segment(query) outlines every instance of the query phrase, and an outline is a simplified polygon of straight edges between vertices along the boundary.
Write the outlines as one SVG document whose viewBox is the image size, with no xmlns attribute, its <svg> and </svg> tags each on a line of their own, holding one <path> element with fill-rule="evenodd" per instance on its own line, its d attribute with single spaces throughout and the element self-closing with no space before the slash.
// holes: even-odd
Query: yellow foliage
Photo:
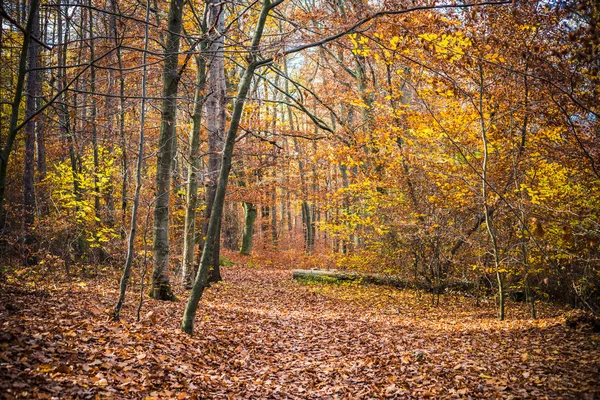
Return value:
<svg viewBox="0 0 600 400">
<path fill-rule="evenodd" d="M 55 164 L 46 177 L 44 184 L 51 188 L 51 197 L 58 213 L 62 216 L 72 216 L 70 223 L 75 225 L 84 237 L 89 242 L 91 247 L 98 247 L 118 236 L 114 229 L 103 225 L 97 215 L 94 206 L 95 198 L 100 196 L 110 188 L 117 171 L 114 161 L 120 154 L 120 150 L 110 150 L 104 147 L 98 147 L 99 157 L 103 162 L 95 172 L 92 149 L 88 149 L 81 157 L 80 170 L 74 172 L 69 159 Z"/>
</svg>

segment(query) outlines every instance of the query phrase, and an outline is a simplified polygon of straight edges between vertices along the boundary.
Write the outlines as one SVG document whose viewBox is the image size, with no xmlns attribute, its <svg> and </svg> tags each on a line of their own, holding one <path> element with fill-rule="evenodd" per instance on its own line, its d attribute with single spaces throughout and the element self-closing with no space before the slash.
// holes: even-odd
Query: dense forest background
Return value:
<svg viewBox="0 0 600 400">
<path fill-rule="evenodd" d="M 592 399 L 600 397 L 600 10 L 596 0 L 485 1 L 381 0 L 0 0 L 0 398 L 129 398 L 162 399 L 219 398 L 559 398 Z"/>
<path fill-rule="evenodd" d="M 500 318 L 504 317 L 503 301 L 509 293 L 527 299 L 535 316 L 535 300 L 557 300 L 597 313 L 600 308 L 600 213 L 599 26 L 600 10 L 594 1 L 528 1 L 468 3 L 324 1 L 255 2 L 86 0 L 63 2 L 2 1 L 0 43 L 0 119 L 2 151 L 0 159 L 1 253 L 8 264 L 74 274 L 96 274 L 125 267 L 121 285 L 124 291 L 131 273 L 158 299 L 173 299 L 172 285 L 195 287 L 189 304 L 196 303 L 211 280 L 220 281 L 219 247 L 245 254 L 267 252 L 273 260 L 295 254 L 295 265 L 374 272 L 400 277 L 410 284 L 438 293 L 453 285 L 483 295 L 498 291 Z"/>
</svg>

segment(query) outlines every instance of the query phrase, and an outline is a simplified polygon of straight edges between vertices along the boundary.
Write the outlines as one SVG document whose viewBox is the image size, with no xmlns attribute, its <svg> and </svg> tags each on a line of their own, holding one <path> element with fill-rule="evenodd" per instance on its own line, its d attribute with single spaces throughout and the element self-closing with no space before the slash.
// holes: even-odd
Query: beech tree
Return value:
<svg viewBox="0 0 600 400">
<path fill-rule="evenodd" d="M 128 238 L 128 244 L 127 253 L 120 282 L 120 286 L 119 297 L 112 316 L 114 320 L 119 320 L 121 310 L 125 300 L 127 286 L 131 275 L 131 271 L 135 252 L 135 242 L 137 231 L 139 206 L 142 182 L 143 165 L 144 161 L 145 133 L 146 107 L 147 85 L 147 61 L 149 42 L 149 23 L 151 5 L 149 0 L 146 1 L 146 11 L 144 35 L 144 49 L 142 57 L 142 77 L 140 111 L 140 129 L 138 142 L 138 146 L 136 170 L 136 182 L 135 191 L 132 208 L 130 228 Z"/>
<path fill-rule="evenodd" d="M 38 107 L 38 98 L 41 92 L 40 72 L 39 68 L 40 46 L 35 40 L 30 40 L 27 59 L 28 74 L 27 81 L 27 93 L 25 118 L 30 121 L 25 125 L 24 130 L 25 139 L 23 185 L 23 202 L 24 208 L 23 212 L 25 224 L 30 227 L 34 224 L 35 216 L 35 191 L 34 187 L 35 177 L 34 166 L 35 168 L 35 143 L 36 121 L 32 118 Z M 39 6 L 30 10 L 33 19 L 30 36 L 39 38 L 40 28 Z"/>
<path fill-rule="evenodd" d="M 209 61 L 207 84 L 208 96 L 206 100 L 206 121 L 208 136 L 208 167 L 206 172 L 207 182 L 204 217 L 206 222 L 202 225 L 202 237 L 206 236 L 214 202 L 218 179 L 218 175 L 221 168 L 221 152 L 224 142 L 226 123 L 226 109 L 227 103 L 224 56 L 225 20 L 225 8 L 222 2 L 209 0 L 206 4 L 207 10 L 207 24 L 211 30 L 208 34 L 211 39 L 211 43 L 207 53 Z M 220 223 L 217 231 L 211 264 L 211 271 L 209 281 L 216 282 L 221 280 L 219 262 L 221 228 Z M 199 241 L 201 248 L 203 241 Z"/>
<path fill-rule="evenodd" d="M 153 264 L 151 296 L 160 300 L 173 300 L 174 296 L 172 292 L 169 276 L 170 255 L 169 240 L 169 208 L 171 184 L 172 163 L 175 156 L 177 100 L 179 82 L 181 77 L 178 67 L 180 40 L 182 24 L 183 0 L 172 0 L 170 4 L 165 46 L 165 57 L 163 73 L 163 96 L 161 108 L 161 118 L 159 144 L 157 157 L 156 198 L 154 209 L 153 248 Z"/>
</svg>

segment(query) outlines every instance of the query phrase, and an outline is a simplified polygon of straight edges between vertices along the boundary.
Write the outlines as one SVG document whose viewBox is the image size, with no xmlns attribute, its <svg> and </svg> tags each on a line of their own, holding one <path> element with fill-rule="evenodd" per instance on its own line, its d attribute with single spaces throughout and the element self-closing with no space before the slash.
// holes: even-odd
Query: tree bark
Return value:
<svg viewBox="0 0 600 400">
<path fill-rule="evenodd" d="M 489 145 L 487 135 L 487 128 L 484 116 L 483 100 L 484 82 L 483 66 L 480 63 L 479 68 L 479 94 L 478 113 L 480 117 L 480 124 L 483 150 L 482 179 L 482 197 L 484 213 L 486 228 L 492 243 L 492 253 L 498 286 L 498 316 L 501 321 L 505 319 L 505 301 L 504 278 L 504 273 L 500 271 L 500 264 L 498 242 L 496 232 L 493 224 L 490 207 L 488 204 L 488 194 L 487 190 L 489 182 L 487 181 L 489 160 Z"/>
<path fill-rule="evenodd" d="M 272 245 L 274 248 L 278 247 L 278 232 L 277 215 L 276 192 L 276 188 L 273 188 L 271 194 L 271 204 L 270 209 L 271 223 L 270 228 Z"/>
<path fill-rule="evenodd" d="M 13 100 L 11 104 L 11 112 L 9 126 L 9 132 L 4 146 L 0 151 L 0 229 L 4 229 L 5 219 L 5 212 L 4 208 L 5 202 L 6 180 L 9 159 L 16 136 L 17 132 L 17 125 L 19 114 L 19 110 L 23 94 L 24 83 L 27 66 L 28 51 L 31 41 L 33 27 L 39 7 L 40 0 L 31 0 L 29 14 L 26 26 L 20 55 L 19 66 Z"/>
<path fill-rule="evenodd" d="M 243 230 L 242 241 L 240 251 L 241 254 L 246 255 L 250 254 L 252 250 L 253 244 L 254 226 L 257 214 L 257 210 L 255 205 L 247 202 L 243 202 L 244 216 L 244 225 Z"/>
<path fill-rule="evenodd" d="M 235 144 L 235 140 L 247 96 L 255 70 L 258 66 L 257 58 L 259 49 L 258 47 L 261 40 L 264 28 L 269 12 L 273 7 L 270 0 L 264 0 L 261 12 L 256 27 L 250 51 L 247 55 L 248 63 L 238 87 L 238 91 L 234 105 L 232 115 L 223 150 L 222 161 L 213 207 L 198 272 L 183 315 L 182 330 L 189 334 L 193 334 L 194 320 L 200 299 L 208 283 L 209 269 L 212 258 L 222 214 L 229 173 L 231 169 L 233 151 Z"/>
<path fill-rule="evenodd" d="M 224 60 L 224 38 L 223 34 L 225 23 L 223 3 L 217 0 L 207 0 L 206 5 L 208 13 L 207 25 L 213 29 L 209 34 L 212 40 L 208 53 L 210 60 L 207 85 L 209 94 L 206 103 L 209 156 L 208 157 L 208 186 L 206 192 L 205 222 L 202 229 L 203 237 L 206 237 L 216 191 L 219 171 L 221 167 L 221 157 L 219 153 L 223 146 L 226 124 L 226 86 Z M 209 282 L 217 282 L 221 280 L 219 261 L 220 245 L 220 228 L 217 233 L 217 239 L 213 253 Z"/>
<path fill-rule="evenodd" d="M 302 195 L 302 207 L 301 205 L 303 227 L 305 242 L 305 249 L 308 254 L 312 253 L 314 246 L 314 227 L 313 225 L 311 208 L 308 202 L 307 203 L 308 191 L 307 184 L 304 177 L 305 175 L 305 165 L 301 158 L 302 155 L 298 140 L 295 136 L 294 141 L 296 153 L 298 156 L 298 165 L 301 183 Z"/>
<path fill-rule="evenodd" d="M 99 154 L 97 134 L 97 126 L 96 122 L 97 114 L 97 105 L 95 96 L 96 86 L 96 67 L 92 64 L 90 71 L 91 113 L 90 118 L 92 133 L 93 159 L 94 173 L 94 209 L 95 215 L 98 220 L 100 219 L 100 194 L 98 174 L 99 170 Z M 91 0 L 88 0 L 89 10 L 88 8 L 89 18 L 90 63 L 95 59 L 94 53 L 94 41 L 93 22 L 91 4 Z"/>
<path fill-rule="evenodd" d="M 36 128 L 35 132 L 37 149 L 37 183 L 42 182 L 46 177 L 47 169 L 45 139 L 45 123 L 40 122 L 45 120 L 43 115 L 40 116 L 41 121 L 38 120 L 36 124 Z M 38 21 L 45 21 L 44 28 L 40 27 L 40 31 L 43 35 L 42 40 L 46 43 L 48 34 L 49 14 L 48 10 L 46 9 L 43 16 L 38 17 Z M 38 84 L 37 93 L 42 94 L 42 79 L 46 73 L 40 73 L 38 76 Z M 48 210 L 48 206 L 45 201 L 41 204 L 39 204 L 39 210 L 41 214 L 46 214 Z M 36 102 L 36 109 L 42 105 L 42 101 L 39 97 Z M 54 39 L 54 31 L 52 35 Z"/>
<path fill-rule="evenodd" d="M 161 107 L 161 119 L 156 178 L 156 199 L 154 211 L 153 244 L 153 269 L 150 296 L 160 300 L 174 300 L 175 298 L 172 292 L 168 273 L 169 267 L 169 205 L 172 162 L 174 155 L 176 132 L 176 99 L 180 77 L 178 73 L 178 56 L 182 23 L 182 16 L 183 0 L 171 0 L 169 13 L 165 63 L 163 73 L 163 99 Z"/>
<path fill-rule="evenodd" d="M 128 245 L 127 254 L 120 283 L 120 294 L 113 315 L 113 319 L 117 321 L 120 319 L 120 312 L 124 303 L 127 286 L 131 272 L 134 251 L 135 238 L 137 230 L 137 218 L 142 181 L 141 181 L 143 162 L 145 140 L 144 136 L 145 122 L 147 67 L 147 59 L 149 28 L 148 24 L 150 13 L 150 1 L 147 0 L 146 7 L 146 20 L 144 42 L 144 50 L 142 58 L 142 96 L 140 108 L 140 128 L 138 146 L 138 155 L 136 170 L 136 184 L 135 193 L 133 201 L 130 229 L 128 240 Z"/>
<path fill-rule="evenodd" d="M 35 191 L 34 187 L 35 175 L 34 169 L 35 161 L 35 137 L 36 123 L 35 119 L 31 119 L 24 127 L 25 144 L 23 186 L 23 219 L 27 232 L 35 221 Z M 28 67 L 30 71 L 27 78 L 27 82 L 26 119 L 35 114 L 37 106 L 37 98 L 40 92 L 40 71 L 36 69 L 39 65 L 39 53 L 40 47 L 37 42 L 31 41 L 28 51 Z M 31 35 L 39 37 L 39 13 L 37 9 L 32 11 L 32 18 L 33 18 Z"/>
<path fill-rule="evenodd" d="M 239 241 L 240 237 L 240 231 L 237 202 L 226 202 L 226 210 L 223 216 L 222 225 L 221 229 L 223 238 L 223 244 L 226 249 L 233 251 L 240 250 L 240 245 Z"/>
<path fill-rule="evenodd" d="M 200 148 L 200 138 L 202 107 L 204 100 L 204 94 L 206 78 L 206 64 L 203 54 L 196 58 L 197 62 L 195 98 L 194 110 L 192 117 L 192 129 L 190 135 L 190 148 L 188 174 L 186 192 L 186 210 L 184 226 L 184 240 L 182 266 L 182 282 L 187 289 L 191 289 L 193 281 L 195 237 L 196 235 L 195 226 L 197 202 L 198 180 L 201 159 L 199 154 Z M 205 48 L 201 47 L 201 52 Z"/>
<path fill-rule="evenodd" d="M 117 12 L 118 14 L 117 0 L 111 0 L 111 10 L 113 14 L 110 17 L 109 23 L 114 39 L 115 50 L 119 73 L 119 106 L 118 121 L 120 144 L 122 155 L 121 164 L 122 172 L 121 195 L 121 224 L 124 228 L 126 224 L 126 219 L 128 203 L 127 198 L 128 185 L 129 177 L 127 140 L 125 134 L 125 117 L 126 113 L 125 106 L 125 78 L 123 68 L 124 68 L 117 28 Z M 121 237 L 125 239 L 125 229 L 121 228 Z"/>
</svg>

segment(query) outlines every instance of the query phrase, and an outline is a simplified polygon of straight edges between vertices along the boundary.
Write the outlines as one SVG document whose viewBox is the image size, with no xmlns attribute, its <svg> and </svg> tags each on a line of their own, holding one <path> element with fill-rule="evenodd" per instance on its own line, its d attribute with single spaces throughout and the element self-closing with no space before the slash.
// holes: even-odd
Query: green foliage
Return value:
<svg viewBox="0 0 600 400">
<path fill-rule="evenodd" d="M 219 258 L 219 265 L 222 266 L 228 267 L 229 266 L 235 265 L 235 262 L 231 259 L 223 255 L 222 254 Z"/>
<path fill-rule="evenodd" d="M 339 279 L 334 277 L 328 276 L 302 276 L 295 279 L 299 284 L 318 287 L 322 287 L 326 285 L 345 286 L 354 286 L 361 285 L 363 282 L 361 278 L 353 279 Z"/>
</svg>

